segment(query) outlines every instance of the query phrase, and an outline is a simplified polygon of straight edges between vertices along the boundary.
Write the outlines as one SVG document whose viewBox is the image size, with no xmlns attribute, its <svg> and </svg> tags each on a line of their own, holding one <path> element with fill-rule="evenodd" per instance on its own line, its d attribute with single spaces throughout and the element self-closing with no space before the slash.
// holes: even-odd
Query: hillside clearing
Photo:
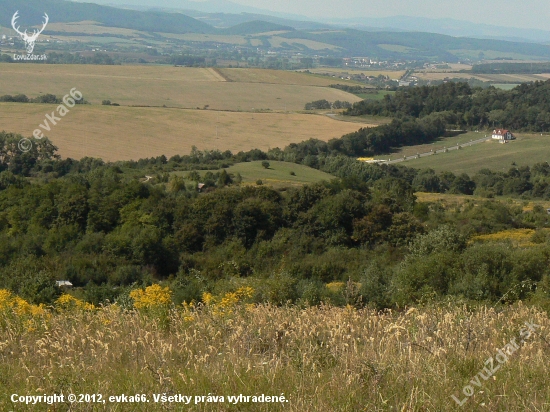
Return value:
<svg viewBox="0 0 550 412">
<path fill-rule="evenodd" d="M 315 183 L 324 180 L 328 181 L 334 179 L 334 176 L 306 166 L 294 163 L 277 161 L 269 161 L 270 166 L 269 169 L 264 168 L 261 161 L 253 161 L 236 164 L 226 169 L 227 173 L 235 175 L 239 173 L 244 184 L 256 184 L 257 180 L 262 180 L 262 183 L 276 187 L 285 186 L 297 186 L 310 183 Z M 173 174 L 187 176 L 189 172 L 176 172 Z M 207 172 L 201 171 L 201 176 Z M 290 175 L 292 171 L 296 175 Z"/>
</svg>

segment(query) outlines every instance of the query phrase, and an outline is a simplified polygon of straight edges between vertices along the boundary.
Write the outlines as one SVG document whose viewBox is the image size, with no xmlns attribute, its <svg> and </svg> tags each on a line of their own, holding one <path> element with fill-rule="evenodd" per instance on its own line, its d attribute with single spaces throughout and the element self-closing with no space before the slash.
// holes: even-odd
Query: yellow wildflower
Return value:
<svg viewBox="0 0 550 412">
<path fill-rule="evenodd" d="M 4 310 L 12 306 L 12 295 L 9 291 L 4 289 L 0 289 L 0 309 L 4 309 Z"/>
<path fill-rule="evenodd" d="M 145 290 L 141 289 L 134 290 L 130 292 L 130 296 L 134 301 L 134 307 L 137 309 L 149 309 L 158 307 L 167 306 L 171 303 L 172 291 L 167 287 L 164 288 L 157 284 L 145 288 Z"/>
<path fill-rule="evenodd" d="M 202 296 L 202 298 L 203 302 L 207 305 L 210 305 L 214 299 L 213 295 L 211 293 L 205 292 L 204 292 Z"/>
<path fill-rule="evenodd" d="M 71 295 L 67 294 L 62 294 L 55 302 L 56 306 L 58 310 L 63 310 L 67 311 L 76 309 L 89 311 L 95 309 L 94 305 L 83 301 Z"/>
</svg>

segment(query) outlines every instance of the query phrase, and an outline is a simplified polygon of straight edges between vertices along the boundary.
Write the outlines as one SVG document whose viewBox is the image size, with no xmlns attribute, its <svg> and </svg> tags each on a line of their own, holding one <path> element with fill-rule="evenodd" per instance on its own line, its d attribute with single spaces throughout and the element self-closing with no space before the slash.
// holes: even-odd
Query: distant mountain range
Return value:
<svg viewBox="0 0 550 412">
<path fill-rule="evenodd" d="M 475 23 L 447 18 L 439 19 L 405 16 L 396 16 L 381 18 L 361 17 L 344 19 L 330 18 L 313 20 L 305 16 L 274 12 L 269 10 L 245 6 L 226 0 L 209 0 L 203 1 L 181 0 L 163 0 L 162 5 L 154 8 L 160 10 L 180 10 L 191 16 L 218 27 L 228 27 L 235 24 L 256 20 L 268 21 L 301 29 L 313 29 L 321 27 L 346 27 L 369 31 L 415 31 L 442 34 L 453 36 L 495 39 L 524 42 L 550 43 L 550 31 L 543 30 L 506 27 L 506 34 L 502 33 L 502 26 Z M 95 0 L 95 3 L 112 5 L 120 7 L 138 8 L 144 10 L 151 9 L 150 0 Z M 274 22 L 270 17 L 279 18 Z M 207 16 L 211 14 L 216 16 Z"/>
<path fill-rule="evenodd" d="M 217 31 L 214 27 L 198 20 L 180 13 L 148 12 L 110 7 L 89 3 L 79 3 L 62 0 L 27 0 L 23 1 L 17 0 L 0 0 L 0 25 L 10 27 L 13 13 L 18 9 L 20 17 L 19 22 L 23 28 L 39 24 L 45 11 L 49 14 L 51 24 L 55 22 L 61 23 L 85 21 L 96 21 L 106 26 L 132 29 L 146 31 L 173 33 L 213 33 Z"/>
<path fill-rule="evenodd" d="M 159 10 L 140 10 L 58 0 L 0 0 L 0 24 L 9 27 L 14 10 L 20 11 L 20 23 L 22 27 L 31 27 L 41 22 L 44 11 L 48 12 L 51 22 L 68 22 L 95 21 L 104 26 L 130 29 L 146 32 L 169 33 L 195 33 L 225 35 L 257 36 L 265 47 L 276 44 L 275 48 L 335 56 L 336 57 L 365 56 L 383 59 L 431 60 L 453 62 L 465 59 L 477 60 L 479 54 L 486 58 L 550 60 L 550 46 L 546 44 L 461 37 L 430 33 L 414 30 L 414 20 L 406 17 L 385 20 L 375 19 L 359 19 L 333 22 L 343 25 L 338 28 L 333 25 L 302 20 L 291 20 L 287 18 L 246 13 L 239 14 L 195 12 L 170 12 Z M 377 20 L 380 25 L 394 23 L 400 26 L 400 30 L 368 27 L 361 24 L 373 25 Z M 185 5 L 196 2 L 168 0 L 162 5 Z M 450 21 L 446 30 L 459 30 L 460 22 Z M 207 4 L 232 5 L 224 0 L 207 0 Z M 532 31 L 542 39 L 545 32 Z M 355 28 L 342 28 L 344 24 L 357 26 Z M 261 33 L 278 32 L 272 35 Z"/>
<path fill-rule="evenodd" d="M 435 19 L 419 17 L 401 16 L 395 16 L 383 18 L 365 18 L 343 19 L 324 19 L 320 21 L 328 24 L 345 26 L 365 30 L 379 29 L 395 31 L 412 31 L 436 33 L 459 37 L 467 37 L 497 39 L 510 41 L 546 43 L 550 42 L 550 31 L 534 29 L 529 29 L 517 28 L 506 26 L 505 34 L 503 34 L 502 26 L 475 23 L 447 18 L 443 19 Z"/>
<path fill-rule="evenodd" d="M 193 10 L 205 13 L 215 13 L 238 14 L 242 13 L 266 15 L 294 20 L 311 20 L 304 16 L 292 14 L 275 12 L 254 7 L 246 6 L 226 0 L 207 0 L 203 1 L 181 0 L 164 0 L 159 4 L 153 7 L 151 5 L 151 0 L 92 0 L 94 3 L 116 7 L 133 8 L 137 8 L 143 10 L 149 10 L 153 8 L 163 10 L 171 9 L 174 10 Z M 75 0 L 81 2 L 86 2 L 90 0 Z"/>
</svg>

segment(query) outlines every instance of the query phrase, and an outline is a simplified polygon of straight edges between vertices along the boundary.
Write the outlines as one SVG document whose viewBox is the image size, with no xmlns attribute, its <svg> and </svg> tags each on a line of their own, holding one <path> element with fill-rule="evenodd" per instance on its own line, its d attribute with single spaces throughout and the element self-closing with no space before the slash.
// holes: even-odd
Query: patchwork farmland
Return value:
<svg viewBox="0 0 550 412">
<path fill-rule="evenodd" d="M 123 160 L 162 155 L 188 154 L 191 148 L 244 151 L 256 148 L 266 150 L 271 147 L 281 147 L 312 138 L 328 140 L 370 125 L 368 121 L 357 123 L 336 120 L 322 113 L 304 113 L 303 108 L 306 102 L 322 99 L 354 102 L 360 100 L 357 96 L 327 86 L 333 81 L 299 73 L 267 70 L 233 69 L 222 70 L 195 68 L 127 66 L 23 65 L 0 65 L 3 78 L 1 95 L 25 94 L 30 97 L 51 93 L 61 97 L 76 87 L 91 104 L 76 107 L 46 135 L 57 146 L 62 157 L 80 158 L 85 156 L 100 157 L 106 160 Z M 46 114 L 56 109 L 55 105 L 9 103 L 0 103 L 0 129 L 29 136 L 43 121 Z M 121 107 L 103 106 L 102 100 L 109 100 Z"/>
</svg>

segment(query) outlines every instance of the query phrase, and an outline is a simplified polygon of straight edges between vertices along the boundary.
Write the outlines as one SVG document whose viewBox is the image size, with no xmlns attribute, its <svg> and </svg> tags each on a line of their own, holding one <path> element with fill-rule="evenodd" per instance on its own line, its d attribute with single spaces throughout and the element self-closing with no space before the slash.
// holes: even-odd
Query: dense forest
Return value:
<svg viewBox="0 0 550 412">
<path fill-rule="evenodd" d="M 191 151 L 189 155 L 107 164 L 98 159 L 58 159 L 55 148 L 45 138 L 27 154 L 17 151 L 18 135 L 0 134 L 0 286 L 34 302 L 50 302 L 62 292 L 55 286 L 55 280 L 70 280 L 86 300 L 96 303 L 126 299 L 129 289 L 162 281 L 174 290 L 176 301 L 200 300 L 203 291 L 220 294 L 242 284 L 254 287 L 254 301 L 281 304 L 289 301 L 313 304 L 328 300 L 336 304 L 373 305 L 380 308 L 413 303 L 431 296 L 451 295 L 483 300 L 498 300 L 517 284 L 531 285 L 514 295 L 506 294 L 508 299 L 524 298 L 538 282 L 547 282 L 549 247 L 545 230 L 550 216 L 539 205 L 526 213 L 521 206 L 499 202 L 489 197 L 502 193 L 549 197 L 550 165 L 514 168 L 507 173 L 481 172 L 473 177 L 390 166 L 367 165 L 344 156 L 308 155 L 293 160 L 335 174 L 334 181 L 278 190 L 265 186 L 238 184 L 239 179 L 225 172 L 228 165 L 241 161 L 268 159 L 291 154 L 292 148 L 266 153 L 256 150 L 245 153 Z M 520 228 L 533 230 L 531 250 L 517 249 L 508 243 L 482 244 L 468 242 L 473 236 Z M 415 190 L 457 193 L 481 192 L 488 200 L 466 201 L 461 208 L 448 208 L 438 203 L 416 202 Z M 346 285 L 343 290 L 326 288 L 329 283 Z M 171 172 L 180 170 L 191 171 L 186 178 Z M 143 183 L 145 173 L 155 177 Z M 198 181 L 206 183 L 199 192 Z"/>
<path fill-rule="evenodd" d="M 443 113 L 447 116 L 448 126 L 477 128 L 484 127 L 498 127 L 507 128 L 517 131 L 530 131 L 541 132 L 550 130 L 550 101 L 548 97 L 550 90 L 550 80 L 544 82 L 524 83 L 509 91 L 502 90 L 491 87 L 485 89 L 473 88 L 466 83 L 449 82 L 436 86 L 427 86 L 406 88 L 398 90 L 393 96 L 387 95 L 381 101 L 365 100 L 354 104 L 352 108 L 347 110 L 345 114 L 354 116 L 367 114 L 372 115 L 389 116 L 399 118 L 409 116 L 422 119 L 423 117 Z"/>
</svg>

